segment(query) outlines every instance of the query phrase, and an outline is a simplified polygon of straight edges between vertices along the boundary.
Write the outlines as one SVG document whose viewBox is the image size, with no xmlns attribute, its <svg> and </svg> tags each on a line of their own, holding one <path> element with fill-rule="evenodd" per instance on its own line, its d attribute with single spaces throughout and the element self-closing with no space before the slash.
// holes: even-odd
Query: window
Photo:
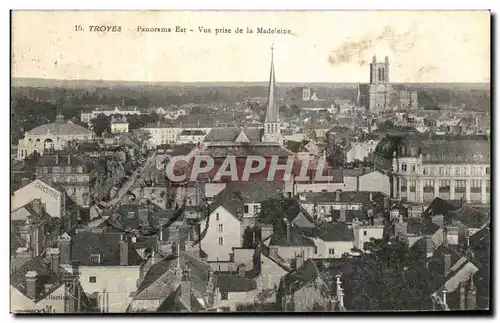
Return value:
<svg viewBox="0 0 500 323">
<path fill-rule="evenodd" d="M 449 192 L 450 188 L 450 180 L 440 180 L 440 185 L 439 187 L 440 191 L 445 192 Z"/>
<path fill-rule="evenodd" d="M 481 180 L 472 180 L 471 183 L 471 192 L 477 192 L 475 193 L 481 192 Z"/>
<path fill-rule="evenodd" d="M 244 205 L 244 213 L 248 213 L 249 209 L 249 206 L 248 205 Z"/>
<path fill-rule="evenodd" d="M 463 175 L 467 175 L 467 167 L 462 167 L 462 173 Z"/>
<path fill-rule="evenodd" d="M 416 182 L 415 180 L 411 180 L 409 181 L 410 185 L 410 192 L 415 192 L 416 188 Z"/>
<path fill-rule="evenodd" d="M 425 180 L 424 183 L 423 191 L 426 192 L 434 192 L 434 180 Z"/>
<path fill-rule="evenodd" d="M 461 168 L 460 167 L 456 167 L 455 170 L 455 175 L 461 175 Z"/>
<path fill-rule="evenodd" d="M 406 164 L 402 164 L 401 167 L 401 171 L 406 172 L 407 170 L 407 165 Z"/>
<path fill-rule="evenodd" d="M 486 175 L 490 175 L 490 167 L 486 167 Z"/>
<path fill-rule="evenodd" d="M 401 192 L 406 192 L 407 188 L 407 180 L 405 179 L 401 179 Z"/>
<path fill-rule="evenodd" d="M 414 172 L 416 171 L 416 165 L 411 165 L 411 171 Z"/>
<path fill-rule="evenodd" d="M 90 262 L 94 264 L 99 264 L 100 262 L 100 254 L 91 254 L 90 257 Z"/>
<path fill-rule="evenodd" d="M 223 237 L 219 237 L 218 241 L 220 246 L 223 246 L 224 242 Z"/>
<path fill-rule="evenodd" d="M 219 213 L 216 213 L 216 221 L 219 221 L 220 218 Z"/>
<path fill-rule="evenodd" d="M 222 292 L 221 295 L 221 300 L 228 300 L 228 292 Z"/>
<path fill-rule="evenodd" d="M 430 168 L 429 169 L 429 175 L 433 176 L 435 174 L 434 170 L 436 170 L 432 167 Z"/>
<path fill-rule="evenodd" d="M 367 236 L 367 231 L 365 231 L 367 230 L 363 231 L 363 235 L 366 236 Z"/>
<path fill-rule="evenodd" d="M 458 192 L 465 192 L 466 181 L 464 180 L 456 180 L 455 183 L 455 191 Z"/>
<path fill-rule="evenodd" d="M 254 205 L 253 210 L 254 214 L 260 213 L 259 212 L 259 205 Z"/>
<path fill-rule="evenodd" d="M 439 167 L 439 175 L 444 175 L 444 167 Z"/>
<path fill-rule="evenodd" d="M 426 175 L 428 172 L 428 170 L 425 166 L 423 169 L 423 175 Z"/>
<path fill-rule="evenodd" d="M 452 172 L 452 171 L 451 167 L 446 167 L 445 170 L 445 174 L 446 176 L 450 176 Z"/>
<path fill-rule="evenodd" d="M 223 232 L 223 224 L 219 224 L 218 228 L 219 232 Z"/>
<path fill-rule="evenodd" d="M 329 249 L 329 255 L 334 255 L 335 253 L 335 249 Z"/>
<path fill-rule="evenodd" d="M 89 283 L 96 283 L 96 276 L 89 276 Z"/>
</svg>

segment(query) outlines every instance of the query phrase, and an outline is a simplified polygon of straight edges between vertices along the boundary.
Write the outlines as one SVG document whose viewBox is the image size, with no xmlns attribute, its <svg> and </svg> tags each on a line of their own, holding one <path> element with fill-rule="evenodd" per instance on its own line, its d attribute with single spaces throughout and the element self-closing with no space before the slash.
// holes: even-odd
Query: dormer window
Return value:
<svg viewBox="0 0 500 323">
<path fill-rule="evenodd" d="M 100 264 L 100 254 L 91 254 L 90 257 L 90 263 L 93 264 Z"/>
</svg>

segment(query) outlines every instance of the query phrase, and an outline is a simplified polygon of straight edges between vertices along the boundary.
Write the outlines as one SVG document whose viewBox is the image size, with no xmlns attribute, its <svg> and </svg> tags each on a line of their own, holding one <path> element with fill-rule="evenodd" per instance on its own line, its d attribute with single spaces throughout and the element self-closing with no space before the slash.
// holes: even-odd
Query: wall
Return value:
<svg viewBox="0 0 500 323">
<path fill-rule="evenodd" d="M 16 313 L 16 312 L 31 311 L 37 311 L 45 310 L 47 306 L 52 306 L 52 313 L 64 313 L 64 298 L 65 296 L 64 285 L 62 285 L 52 292 L 49 296 L 35 304 L 34 301 L 29 298 L 12 286 L 10 286 L 10 311 Z"/>
<path fill-rule="evenodd" d="M 270 246 L 271 248 L 276 247 L 278 248 L 278 254 L 285 262 L 290 263 L 295 259 L 296 255 L 301 254 L 305 255 L 304 256 L 304 261 L 306 260 L 314 257 L 314 247 L 298 246 L 284 247 L 286 246 Z"/>
<path fill-rule="evenodd" d="M 294 305 L 294 312 L 308 312 L 312 310 L 316 302 L 321 305 L 325 306 L 327 301 L 326 295 L 322 295 L 319 288 L 316 288 L 314 283 L 310 283 L 294 293 L 293 297 Z M 316 280 L 320 285 L 322 281 L 318 278 Z"/>
<path fill-rule="evenodd" d="M 314 258 L 324 259 L 327 258 L 341 258 L 344 253 L 349 253 L 354 246 L 354 241 L 325 241 L 315 237 L 314 242 L 317 247 L 317 252 L 314 256 Z M 334 249 L 335 252 L 332 256 L 329 252 L 329 249 Z"/>
<path fill-rule="evenodd" d="M 130 296 L 131 292 L 135 292 L 137 289 L 137 280 L 139 279 L 140 271 L 140 266 L 80 266 L 79 268 L 80 276 L 79 274 L 80 283 L 87 294 L 107 292 L 109 299 L 107 312 L 116 313 L 125 312 L 132 298 Z M 89 283 L 89 277 L 94 276 L 96 277 L 96 283 Z"/>
<path fill-rule="evenodd" d="M 275 287 L 273 286 L 279 287 L 280 283 L 282 277 L 287 274 L 287 271 L 280 266 L 269 258 L 261 254 L 261 262 L 260 267 L 261 265 L 261 271 L 260 275 L 256 279 L 258 289 L 271 289 Z"/>
<path fill-rule="evenodd" d="M 202 240 L 201 243 L 202 250 L 207 253 L 209 261 L 229 261 L 233 246 L 234 247 L 241 247 L 242 239 L 241 225 L 240 221 L 236 218 L 222 206 L 218 206 L 211 214 L 208 219 L 209 219 L 208 228 L 206 234 Z M 205 220 L 201 224 L 201 231 L 203 232 L 207 224 Z M 223 224 L 223 232 L 219 232 L 218 224 Z M 219 238 L 223 237 L 223 246 L 219 245 Z M 219 215 L 219 221 L 217 221 L 217 212 Z"/>
<path fill-rule="evenodd" d="M 385 194 L 390 195 L 390 181 L 388 176 L 378 171 L 374 171 L 359 177 L 359 191 L 364 191 L 381 192 Z M 357 177 L 349 177 L 344 177 L 344 182 L 345 186 L 344 191 L 358 191 L 358 186 Z"/>
<path fill-rule="evenodd" d="M 369 242 L 371 238 L 376 239 L 382 239 L 383 235 L 384 227 L 383 225 L 373 226 L 369 226 L 359 225 L 353 224 L 354 236 L 355 241 L 354 242 L 354 246 L 359 249 L 364 251 L 364 243 Z"/>
<path fill-rule="evenodd" d="M 52 217 L 56 217 L 60 218 L 64 215 L 61 209 L 64 207 L 64 195 L 47 184 L 39 180 L 36 180 L 18 190 L 11 197 L 11 210 L 14 210 L 25 205 L 33 200 L 33 199 L 40 198 L 45 205 L 46 212 Z"/>
</svg>

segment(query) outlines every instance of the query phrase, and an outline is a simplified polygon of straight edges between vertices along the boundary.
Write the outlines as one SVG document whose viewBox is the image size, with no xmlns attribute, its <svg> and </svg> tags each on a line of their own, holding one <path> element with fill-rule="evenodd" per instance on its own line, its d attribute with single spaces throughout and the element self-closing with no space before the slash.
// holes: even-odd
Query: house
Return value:
<svg viewBox="0 0 500 323">
<path fill-rule="evenodd" d="M 201 239 L 200 241 L 201 247 L 208 255 L 207 261 L 227 261 L 231 259 L 232 247 L 242 247 L 242 239 L 243 229 L 242 220 L 244 212 L 244 201 L 236 194 L 225 194 L 224 191 L 218 195 L 214 201 L 209 207 L 209 215 L 200 222 Z"/>
<path fill-rule="evenodd" d="M 376 147 L 379 142 L 374 140 L 370 140 L 366 142 L 354 142 L 350 144 L 350 148 L 346 154 L 346 159 L 347 163 L 351 163 L 355 161 L 363 161 L 370 158 Z"/>
<path fill-rule="evenodd" d="M 193 143 L 197 144 L 203 142 L 205 138 L 206 134 L 206 132 L 202 130 L 198 129 L 193 129 L 189 130 L 184 130 L 178 134 L 177 143 L 180 144 L 189 144 Z"/>
<path fill-rule="evenodd" d="M 137 287 L 136 283 L 139 278 L 142 258 L 131 246 L 129 241 L 120 233 L 103 233 L 81 232 L 71 237 L 65 233 L 59 238 L 58 245 L 61 252 L 61 265 L 68 271 L 78 277 L 84 291 L 88 295 L 98 312 L 111 313 L 124 313 L 132 298 L 130 294 L 136 291 Z"/>
<path fill-rule="evenodd" d="M 112 116 L 111 119 L 110 123 L 111 131 L 112 134 L 128 132 L 129 130 L 129 124 L 126 117 L 125 116 L 121 116 L 117 117 Z"/>
<path fill-rule="evenodd" d="M 281 307 L 282 311 L 302 312 L 323 311 L 345 311 L 344 302 L 344 294 L 341 285 L 340 275 L 337 278 L 335 292 L 332 292 L 332 288 L 328 285 L 328 279 L 325 278 L 320 268 L 324 268 L 324 262 L 310 259 L 305 261 L 299 256 L 296 262 L 296 269 L 283 277 L 280 289 Z"/>
<path fill-rule="evenodd" d="M 24 264 L 13 273 L 10 278 L 11 313 L 72 313 L 87 312 L 91 311 L 90 304 L 81 286 L 77 277 L 66 271 L 60 266 L 61 254 L 59 248 L 52 248 L 47 250 L 47 258 L 37 257 L 30 260 Z"/>
<path fill-rule="evenodd" d="M 429 270 L 432 274 L 429 282 L 433 291 L 431 296 L 433 300 L 434 306 L 444 310 L 471 310 L 476 309 L 476 298 L 475 275 L 479 270 L 473 262 L 469 261 L 467 257 L 461 255 L 455 250 L 447 246 L 442 246 L 436 250 L 433 256 L 429 261 L 428 266 Z"/>
<path fill-rule="evenodd" d="M 371 220 L 362 222 L 358 220 L 352 222 L 352 228 L 354 235 L 354 247 L 359 250 L 365 250 L 364 245 L 368 242 L 373 239 L 377 240 L 383 238 L 384 232 L 384 225 L 380 221 L 377 223 L 371 223 Z"/>
<path fill-rule="evenodd" d="M 273 234 L 269 240 L 268 246 L 269 248 L 269 253 L 271 257 L 278 259 L 284 263 L 290 264 L 295 259 L 297 255 L 302 255 L 304 259 L 314 258 L 316 246 L 314 242 L 308 237 L 295 225 L 291 223 L 285 218 L 283 221 L 278 224 Z"/>
<path fill-rule="evenodd" d="M 344 222 L 340 222 L 336 223 L 326 223 L 319 227 L 318 233 L 312 238 L 316 246 L 316 251 L 314 257 L 316 259 L 337 258 L 341 258 L 344 254 L 349 253 L 354 246 L 354 235 L 353 228 L 349 227 Z"/>
<path fill-rule="evenodd" d="M 195 312 L 204 311 L 212 308 L 216 308 L 216 279 L 214 273 L 207 264 L 195 257 L 177 248 L 172 254 L 163 255 L 159 253 L 153 253 L 142 266 L 137 291 L 133 294 L 133 299 L 127 309 L 127 312 Z"/>
<path fill-rule="evenodd" d="M 216 298 L 217 310 L 224 312 L 236 311 L 237 306 L 255 302 L 256 297 L 258 296 L 260 292 L 257 288 L 257 284 L 254 280 L 245 277 L 245 272 L 243 271 L 236 275 L 228 274 L 217 274 L 215 284 L 217 293 Z"/>
</svg>

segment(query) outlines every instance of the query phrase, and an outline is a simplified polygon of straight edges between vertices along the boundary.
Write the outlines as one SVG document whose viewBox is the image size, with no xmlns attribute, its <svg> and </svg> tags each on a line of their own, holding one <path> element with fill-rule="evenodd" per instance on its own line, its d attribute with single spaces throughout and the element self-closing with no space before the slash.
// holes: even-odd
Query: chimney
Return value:
<svg viewBox="0 0 500 323">
<path fill-rule="evenodd" d="M 123 239 L 123 234 L 122 236 L 122 240 L 119 241 L 120 251 L 120 265 L 122 266 L 126 266 L 128 265 L 129 247 L 128 241 L 124 240 Z"/>
<path fill-rule="evenodd" d="M 289 221 L 285 218 L 284 220 L 286 227 L 286 237 L 287 241 L 290 241 L 291 231 L 291 225 Z"/>
<path fill-rule="evenodd" d="M 469 289 L 467 293 L 467 303 L 466 305 L 468 310 L 472 310 L 476 309 L 476 288 L 473 282 L 473 276 L 471 275 L 469 282 L 470 282 Z"/>
<path fill-rule="evenodd" d="M 239 266 L 238 269 L 238 275 L 242 277 L 245 277 L 246 275 L 246 268 L 244 264 L 243 264 Z"/>
<path fill-rule="evenodd" d="M 180 297 L 184 306 L 185 306 L 188 312 L 191 312 L 191 288 L 190 273 L 190 269 L 187 265 L 182 272 L 181 285 L 181 293 Z"/>
<path fill-rule="evenodd" d="M 40 198 L 36 198 L 38 199 L 34 199 L 31 204 L 36 214 L 41 215 L 42 211 L 42 202 Z"/>
<path fill-rule="evenodd" d="M 340 202 L 340 192 L 335 192 L 335 194 L 336 202 Z"/>
<path fill-rule="evenodd" d="M 444 275 L 445 277 L 449 274 L 451 266 L 451 254 L 447 253 L 445 254 L 444 255 Z"/>
<path fill-rule="evenodd" d="M 272 225 L 263 225 L 261 228 L 261 241 L 265 241 L 268 238 L 273 234 L 273 229 Z"/>
<path fill-rule="evenodd" d="M 427 258 L 428 258 L 432 257 L 434 250 L 434 246 L 433 241 L 430 236 L 425 238 L 426 246 L 426 252 Z"/>
<path fill-rule="evenodd" d="M 47 251 L 47 253 L 50 257 L 51 265 L 51 269 L 54 273 L 58 274 L 59 273 L 60 257 L 60 250 L 57 248 L 49 248 Z"/>
<path fill-rule="evenodd" d="M 26 284 L 26 292 L 27 296 L 33 300 L 37 299 L 36 298 L 37 292 L 37 277 L 38 275 L 36 271 L 29 271 L 25 274 Z"/>
<path fill-rule="evenodd" d="M 442 292 L 443 295 L 442 298 L 444 305 L 447 305 L 447 296 L 446 298 L 447 294 L 447 290 L 445 288 Z"/>
<path fill-rule="evenodd" d="M 300 255 L 296 255 L 296 270 L 297 270 L 303 266 L 304 262 L 304 258 L 303 254 L 298 254 Z"/>
<path fill-rule="evenodd" d="M 346 210 L 342 209 L 341 211 L 340 209 L 340 213 L 339 220 L 341 222 L 345 222 L 346 220 Z"/>
<path fill-rule="evenodd" d="M 356 176 L 356 191 L 359 192 L 360 190 L 360 176 Z"/>
<path fill-rule="evenodd" d="M 466 310 L 466 298 L 465 285 L 462 281 L 460 284 L 459 282 L 460 294 L 460 309 L 462 310 Z"/>
<path fill-rule="evenodd" d="M 369 192 L 369 201 L 372 202 L 373 202 L 373 192 Z"/>
<path fill-rule="evenodd" d="M 60 252 L 60 264 L 70 264 L 71 258 L 71 237 L 66 233 L 64 233 L 58 240 L 58 248 Z"/>
</svg>

